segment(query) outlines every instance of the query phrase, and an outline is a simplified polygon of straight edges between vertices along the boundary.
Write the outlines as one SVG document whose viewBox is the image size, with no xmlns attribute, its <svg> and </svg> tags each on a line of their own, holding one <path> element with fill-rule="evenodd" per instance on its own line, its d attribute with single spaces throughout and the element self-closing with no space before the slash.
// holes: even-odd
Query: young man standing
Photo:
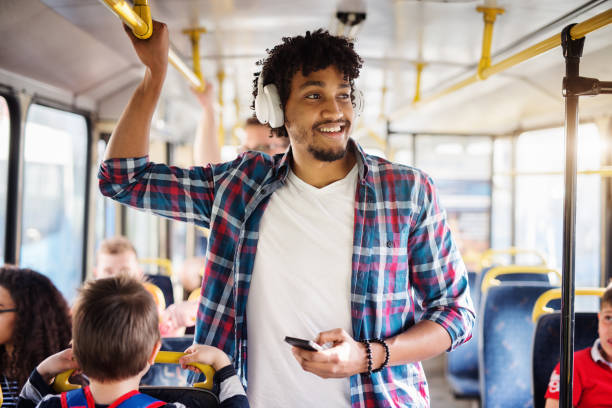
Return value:
<svg viewBox="0 0 612 408">
<path fill-rule="evenodd" d="M 285 155 L 276 157 L 248 151 L 231 162 L 186 170 L 147 162 L 149 124 L 166 74 L 168 38 L 166 26 L 155 22 L 153 37 L 144 42 L 131 37 L 136 51 L 148 71 L 123 114 L 111 139 L 99 175 L 101 192 L 121 202 L 150 210 L 158 214 L 210 227 L 211 232 L 195 341 L 221 348 L 233 358 L 253 407 L 370 406 L 430 406 L 427 385 L 420 362 L 469 340 L 474 318 L 465 268 L 454 243 L 431 180 L 419 170 L 367 155 L 349 136 L 353 120 L 353 81 L 359 74 L 361 60 L 347 40 L 319 31 L 287 39 L 270 51 L 263 65 L 261 83 L 255 85 L 254 95 L 279 93 L 266 107 L 281 109 L 280 127 L 273 132 L 290 138 L 290 149 Z M 312 352 L 283 345 L 284 336 L 315 338 L 317 343 L 332 346 L 323 351 Z M 424 311 L 416 322 L 415 309 L 418 304 Z M 279 111 L 270 116 L 279 123 Z M 262 120 L 261 103 L 256 111 Z"/>
</svg>

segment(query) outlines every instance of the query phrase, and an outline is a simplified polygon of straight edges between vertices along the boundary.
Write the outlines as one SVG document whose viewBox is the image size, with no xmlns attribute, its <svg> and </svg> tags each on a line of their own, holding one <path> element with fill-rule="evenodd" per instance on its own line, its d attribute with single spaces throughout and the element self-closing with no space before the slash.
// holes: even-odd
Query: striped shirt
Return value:
<svg viewBox="0 0 612 408">
<path fill-rule="evenodd" d="M 451 235 L 444 212 L 440 207 L 432 180 L 418 169 L 393 163 L 365 153 L 352 139 L 349 147 L 356 152 L 359 175 L 355 199 L 355 207 L 351 289 L 352 330 L 356 339 L 393 337 L 416 324 L 415 311 L 421 309 L 420 319 L 434 321 L 446 329 L 450 336 L 453 349 L 470 338 L 474 315 L 465 267 Z M 258 152 L 246 152 L 231 162 L 185 169 L 149 162 L 147 157 L 106 160 L 101 164 L 99 175 L 100 190 L 103 194 L 129 206 L 150 210 L 160 215 L 211 228 L 195 338 L 196 342 L 219 347 L 232 357 L 245 386 L 247 382 L 247 357 L 246 306 L 258 239 L 259 223 L 271 195 L 286 181 L 292 154 L 290 149 L 286 154 L 272 157 Z M 389 367 L 373 375 L 354 375 L 350 378 L 352 407 L 399 406 L 429 406 L 429 398 L 426 379 L 420 363 Z"/>
<path fill-rule="evenodd" d="M 8 378 L 2 374 L 0 384 L 2 400 L 1 407 L 4 408 L 12 408 L 17 406 L 20 389 L 16 380 L 12 380 Z"/>
</svg>

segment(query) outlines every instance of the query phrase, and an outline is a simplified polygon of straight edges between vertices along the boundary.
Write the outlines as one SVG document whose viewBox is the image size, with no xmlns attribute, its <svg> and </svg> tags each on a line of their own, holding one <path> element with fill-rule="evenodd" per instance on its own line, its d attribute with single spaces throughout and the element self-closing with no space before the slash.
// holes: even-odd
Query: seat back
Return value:
<svg viewBox="0 0 612 408">
<path fill-rule="evenodd" d="M 492 286 L 482 295 L 480 303 L 480 320 L 478 344 L 480 391 L 482 407 L 531 407 L 533 403 L 531 384 L 531 358 L 534 324 L 531 319 L 532 309 L 537 298 L 545 291 L 551 288 L 550 284 L 535 282 L 525 282 L 517 283 L 503 282 L 498 286 Z"/>
<path fill-rule="evenodd" d="M 141 380 L 140 386 L 166 386 L 179 387 L 188 385 L 188 376 L 189 370 L 182 369 L 179 365 L 173 364 L 153 364 Z M 185 336 L 183 337 L 174 337 L 162 338 L 162 344 L 161 351 L 167 351 L 182 352 L 193 344 L 193 336 Z"/>
<path fill-rule="evenodd" d="M 478 313 L 472 332 L 472 338 L 466 343 L 451 352 L 447 354 L 446 378 L 455 396 L 462 397 L 478 397 L 480 393 L 479 376 L 478 349 L 480 316 Z M 488 271 L 498 266 L 498 264 L 493 266 L 484 268 L 481 273 L 468 272 L 470 291 L 475 310 L 478 311 L 480 304 L 482 282 Z M 545 274 L 531 273 L 512 273 L 499 275 L 497 279 L 503 282 L 540 282 L 547 283 L 549 280 L 549 276 Z M 524 267 L 528 269 L 532 267 Z"/>
<path fill-rule="evenodd" d="M 160 288 L 164 296 L 166 307 L 174 303 L 174 298 L 172 282 L 170 277 L 165 275 L 152 275 L 146 274 L 146 280 Z"/>
<path fill-rule="evenodd" d="M 219 406 L 219 401 L 216 395 L 211 390 L 187 387 L 170 387 L 148 386 L 141 386 L 139 390 L 141 392 L 168 403 L 178 402 L 190 408 L 215 408 Z"/>
<path fill-rule="evenodd" d="M 548 314 L 542 315 L 538 320 L 536 325 L 533 342 L 532 363 L 532 380 L 534 408 L 544 408 L 545 404 L 545 395 L 550 376 L 554 368 L 560 359 L 561 318 L 560 311 Z M 598 335 L 598 328 L 597 313 L 593 312 L 579 312 L 575 313 L 574 340 L 574 350 L 580 350 L 592 346 Z"/>
</svg>

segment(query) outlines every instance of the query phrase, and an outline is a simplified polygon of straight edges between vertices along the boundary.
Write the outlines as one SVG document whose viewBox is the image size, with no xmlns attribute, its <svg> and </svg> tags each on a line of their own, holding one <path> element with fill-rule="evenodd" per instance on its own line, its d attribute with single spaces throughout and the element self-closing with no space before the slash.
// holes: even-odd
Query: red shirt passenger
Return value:
<svg viewBox="0 0 612 408">
<path fill-rule="evenodd" d="M 601 303 L 601 309 L 598 315 L 598 331 L 599 337 L 592 347 L 578 351 L 574 355 L 573 406 L 578 408 L 583 407 L 595 408 L 600 407 L 612 407 L 612 284 L 604 293 Z M 546 395 L 546 408 L 559 408 L 560 374 L 559 364 L 557 364 L 551 376 Z"/>
</svg>

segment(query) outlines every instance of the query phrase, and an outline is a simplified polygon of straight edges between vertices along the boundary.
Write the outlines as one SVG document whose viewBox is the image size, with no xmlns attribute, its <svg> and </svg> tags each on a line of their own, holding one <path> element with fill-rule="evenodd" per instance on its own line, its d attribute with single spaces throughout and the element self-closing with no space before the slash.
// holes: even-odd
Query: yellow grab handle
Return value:
<svg viewBox="0 0 612 408">
<path fill-rule="evenodd" d="M 74 370 L 72 369 L 61 373 L 56 376 L 52 385 L 52 388 L 58 393 L 69 391 L 80 388 L 82 387 L 79 385 L 73 384 L 69 382 L 69 377 L 73 374 Z"/>
<path fill-rule="evenodd" d="M 126 0 L 100 0 L 128 26 L 132 29 L 133 34 L 140 39 L 148 39 L 152 34 L 153 25 L 148 0 L 135 0 L 133 8 Z"/>
<path fill-rule="evenodd" d="M 161 258 L 146 258 L 142 259 L 137 260 L 140 264 L 155 265 L 161 268 L 165 271 L 165 275 L 170 276 L 170 278 L 173 274 L 172 263 L 169 259 Z"/>
<path fill-rule="evenodd" d="M 165 298 L 162 290 L 157 286 L 156 285 L 149 282 L 144 282 L 143 285 L 147 291 L 149 291 L 153 297 L 154 300 L 156 304 L 162 311 L 166 309 Z"/>
<path fill-rule="evenodd" d="M 546 256 L 539 251 L 530 249 L 526 249 L 514 247 L 511 247 L 506 249 L 490 249 L 486 251 L 481 255 L 480 262 L 480 269 L 490 266 L 490 259 L 496 256 L 501 255 L 508 255 L 531 254 L 537 256 L 541 262 L 541 266 L 547 265 Z"/>
<path fill-rule="evenodd" d="M 541 294 L 535 302 L 532 314 L 532 319 L 535 324 L 541 315 L 554 312 L 555 311 L 551 308 L 545 306 L 552 300 L 561 298 L 561 288 L 553 288 Z M 606 288 L 589 287 L 575 288 L 575 295 L 586 296 L 602 296 L 606 289 Z"/>
<path fill-rule="evenodd" d="M 215 371 L 212 366 L 206 365 L 199 363 L 192 363 L 188 365 L 198 368 L 206 377 L 205 381 L 192 384 L 196 388 L 212 389 L 213 383 L 213 378 Z M 155 361 L 157 363 L 161 363 L 178 364 L 179 358 L 186 354 L 182 352 L 160 351 L 157 355 Z"/>
<path fill-rule="evenodd" d="M 537 266 L 528 266 L 512 265 L 510 266 L 500 266 L 491 268 L 484 277 L 481 286 L 481 290 L 483 294 L 492 286 L 498 286 L 501 282 L 495 278 L 500 275 L 511 274 L 546 274 L 553 273 L 557 275 L 561 282 L 561 274 L 558 270 Z"/>
<path fill-rule="evenodd" d="M 69 382 L 69 378 L 75 370 L 68 370 L 57 375 L 52 385 L 53 389 L 58 393 L 64 392 L 80 388 L 80 385 L 76 385 Z M 213 378 L 215 371 L 211 366 L 198 363 L 188 364 L 197 368 L 205 375 L 206 381 L 193 384 L 194 388 L 212 389 L 213 382 Z M 179 352 L 161 351 L 157 355 L 155 361 L 157 363 L 178 364 L 178 360 L 186 353 Z"/>
</svg>

